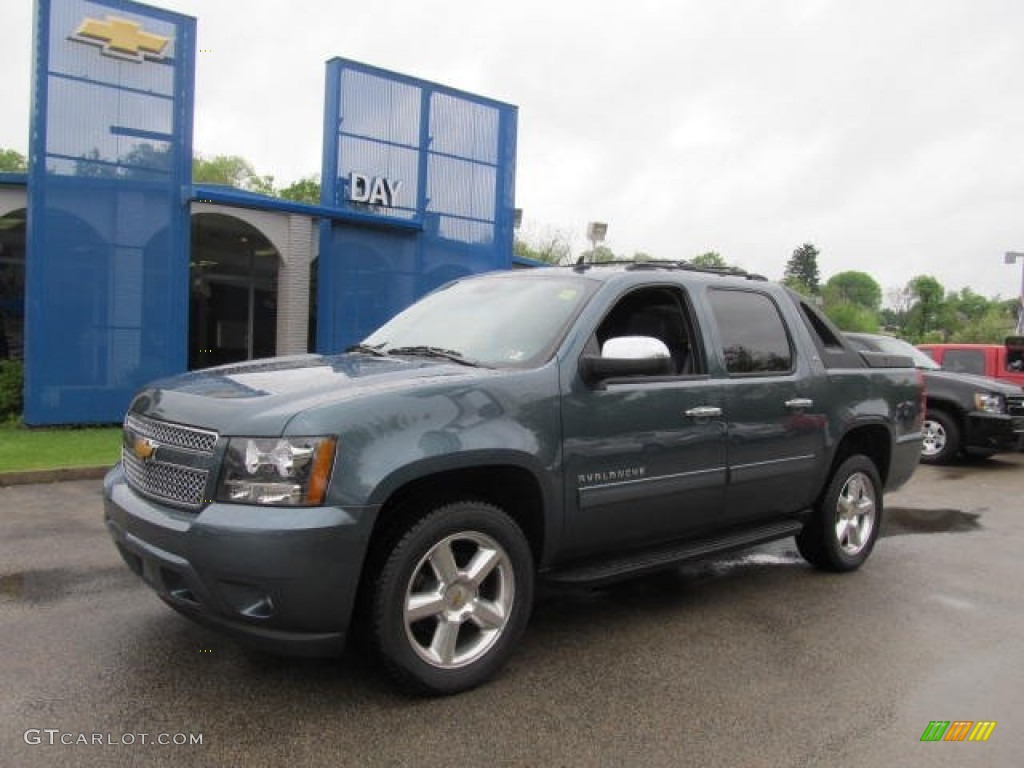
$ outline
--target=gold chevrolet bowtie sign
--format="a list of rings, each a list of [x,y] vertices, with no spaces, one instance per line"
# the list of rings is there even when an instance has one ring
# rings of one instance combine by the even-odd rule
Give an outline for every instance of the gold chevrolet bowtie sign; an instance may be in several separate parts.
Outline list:
[[[69,39],[100,47],[103,54],[120,59],[141,62],[145,59],[159,61],[164,58],[163,52],[170,42],[171,38],[144,31],[141,25],[128,19],[108,15],[104,21],[86,17]]]
[[[136,437],[133,441],[131,449],[136,458],[143,462],[146,462],[154,458],[158,444],[148,438]]]

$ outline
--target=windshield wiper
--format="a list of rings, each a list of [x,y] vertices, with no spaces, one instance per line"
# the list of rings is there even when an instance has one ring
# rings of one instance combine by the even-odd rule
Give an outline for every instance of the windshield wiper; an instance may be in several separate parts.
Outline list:
[[[437,347],[421,345],[419,346],[412,346],[398,347],[387,350],[387,355],[398,355],[440,358],[446,359],[460,364],[472,367],[482,367],[480,363],[471,360],[463,356],[460,352]]]
[[[360,343],[347,347],[345,350],[346,353],[350,353],[355,352],[367,354],[380,357],[387,357],[388,353],[381,351],[380,346],[384,345],[374,346]]]

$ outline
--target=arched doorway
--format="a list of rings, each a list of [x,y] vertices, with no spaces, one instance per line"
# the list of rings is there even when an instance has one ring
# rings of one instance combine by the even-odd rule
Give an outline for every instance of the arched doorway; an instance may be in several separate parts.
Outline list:
[[[22,208],[0,216],[0,359],[23,359],[24,352],[25,272],[26,225],[26,210]]]
[[[216,213],[195,213],[191,218],[189,368],[194,369],[276,355],[278,275],[280,254],[267,238],[253,226],[233,216]]]

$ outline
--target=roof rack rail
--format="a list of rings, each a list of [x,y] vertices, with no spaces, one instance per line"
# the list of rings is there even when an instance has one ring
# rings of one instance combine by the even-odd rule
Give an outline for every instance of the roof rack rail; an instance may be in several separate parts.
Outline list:
[[[598,267],[621,266],[627,267],[639,263],[631,259],[615,259],[606,261],[592,262],[583,261],[584,257],[582,255],[571,267],[576,271],[585,271],[588,269]]]
[[[725,277],[737,277],[755,281],[768,281],[765,276],[747,271],[737,267],[718,267],[698,265],[686,260],[678,261],[671,261],[654,259],[646,261],[622,260],[615,260],[599,262],[584,262],[580,259],[572,268],[581,272],[591,268],[610,266],[621,266],[628,270],[677,270],[717,275]]]

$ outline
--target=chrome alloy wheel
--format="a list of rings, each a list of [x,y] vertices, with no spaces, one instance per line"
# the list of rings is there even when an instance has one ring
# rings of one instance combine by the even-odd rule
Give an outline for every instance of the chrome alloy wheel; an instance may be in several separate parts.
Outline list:
[[[945,429],[942,424],[935,420],[925,419],[923,426],[923,431],[922,454],[927,457],[935,456],[941,453],[945,449],[947,442],[947,434]]]
[[[508,555],[496,540],[480,532],[466,531],[447,536],[433,546],[414,568],[405,594],[404,621],[406,634],[415,653],[425,662],[440,669],[455,669],[471,664],[486,654],[501,637],[510,619],[515,595],[515,580],[512,565]]]
[[[856,472],[847,479],[839,495],[836,506],[835,529],[836,541],[844,554],[852,556],[858,554],[871,539],[877,516],[877,507],[874,486],[870,478],[862,472]]]

